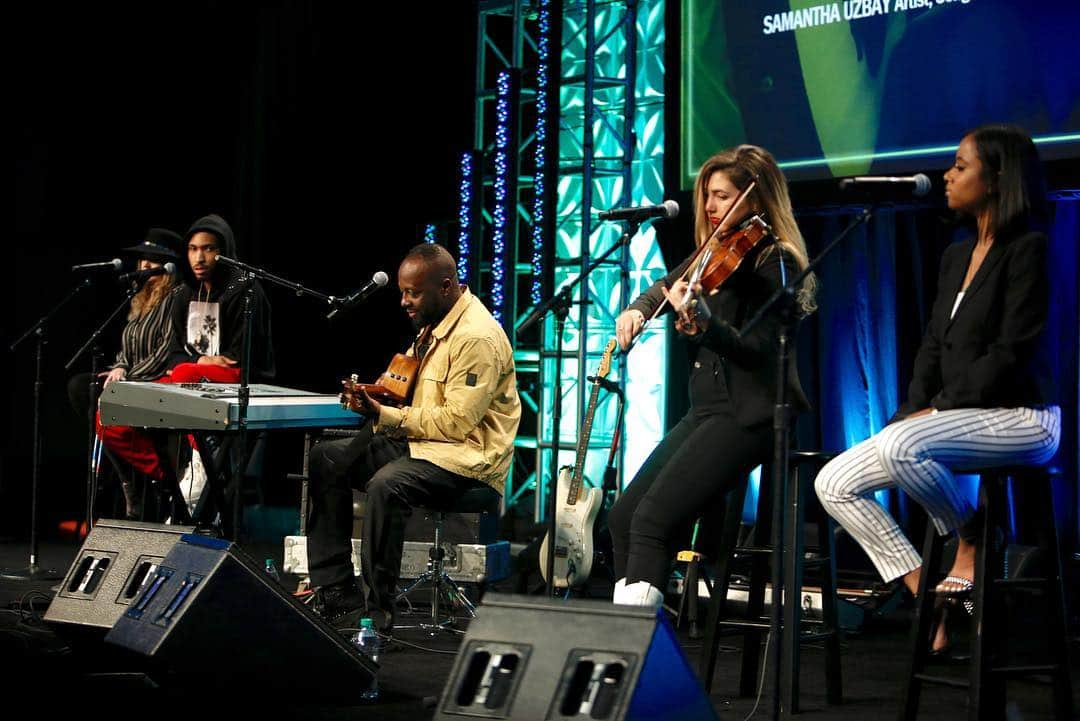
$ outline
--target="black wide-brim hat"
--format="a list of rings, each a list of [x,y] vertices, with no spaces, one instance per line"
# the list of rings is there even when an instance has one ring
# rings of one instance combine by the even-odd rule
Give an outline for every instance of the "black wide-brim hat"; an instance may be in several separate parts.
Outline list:
[[[147,232],[143,243],[122,249],[124,252],[134,256],[139,259],[146,259],[163,263],[173,261],[179,261],[184,241],[180,235],[170,230],[162,228],[150,228]]]

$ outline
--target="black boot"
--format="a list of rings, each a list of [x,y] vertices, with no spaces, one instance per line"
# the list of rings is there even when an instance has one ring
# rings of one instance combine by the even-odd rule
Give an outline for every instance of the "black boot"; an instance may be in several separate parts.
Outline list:
[[[365,616],[366,605],[363,593],[354,580],[350,578],[345,581],[320,587],[315,590],[312,607],[314,612],[330,624],[337,628],[358,628],[360,619]]]

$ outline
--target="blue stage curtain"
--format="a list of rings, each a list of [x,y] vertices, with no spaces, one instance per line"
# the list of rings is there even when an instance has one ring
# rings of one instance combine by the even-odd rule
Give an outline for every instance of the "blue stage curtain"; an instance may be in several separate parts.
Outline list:
[[[1080,399],[1080,288],[1080,191],[1073,190],[1052,194],[1053,221],[1050,230],[1050,271],[1051,293],[1050,315],[1044,342],[1044,355],[1059,385],[1058,394],[1063,413],[1062,439],[1055,463],[1062,471],[1054,490],[1055,507],[1064,551],[1080,552],[1080,494],[1078,490],[1078,472],[1080,468],[1080,424],[1077,419]]]

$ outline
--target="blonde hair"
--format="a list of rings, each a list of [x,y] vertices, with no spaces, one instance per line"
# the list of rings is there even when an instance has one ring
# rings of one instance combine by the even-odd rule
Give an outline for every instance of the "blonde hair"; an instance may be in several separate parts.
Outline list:
[[[148,281],[131,300],[130,309],[128,317],[129,321],[139,319],[147,314],[171,292],[178,282],[174,274],[164,274],[157,283]]]
[[[757,146],[744,144],[721,152],[707,159],[699,171],[694,187],[695,231],[695,243],[698,247],[712,235],[713,228],[705,209],[709,180],[715,172],[722,172],[739,191],[745,190],[754,179],[758,182],[734,213],[734,217],[741,217],[752,211],[764,213],[773,230],[778,245],[793,257],[800,271],[808,266],[809,260],[805,242],[795,221],[786,181],[773,156],[766,150]],[[808,315],[816,309],[817,280],[813,273],[805,278],[795,297],[803,315]],[[757,258],[758,267],[768,258],[775,246],[769,246]]]

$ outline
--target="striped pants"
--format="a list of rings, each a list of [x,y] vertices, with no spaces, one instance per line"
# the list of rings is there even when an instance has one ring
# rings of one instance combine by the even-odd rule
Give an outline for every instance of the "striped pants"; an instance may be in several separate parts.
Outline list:
[[[921,566],[921,558],[891,515],[872,497],[876,491],[897,486],[924,508],[940,535],[960,527],[975,511],[956,483],[953,471],[1009,465],[1035,465],[1047,462],[1055,453],[1060,439],[1061,408],[1053,406],[1042,408],[977,408],[950,410],[893,423],[874,436],[852,447],[825,465],[815,480],[816,492],[825,510],[862,546],[884,580],[893,580]]]

